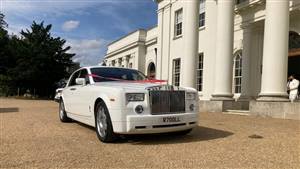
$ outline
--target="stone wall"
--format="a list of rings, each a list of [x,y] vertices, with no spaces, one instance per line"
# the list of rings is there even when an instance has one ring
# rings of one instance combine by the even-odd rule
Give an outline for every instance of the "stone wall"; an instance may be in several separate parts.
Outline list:
[[[275,118],[288,119],[300,120],[300,102],[291,103],[289,102],[263,102],[251,101],[250,104],[250,113],[253,115],[258,115],[266,117],[271,117]]]

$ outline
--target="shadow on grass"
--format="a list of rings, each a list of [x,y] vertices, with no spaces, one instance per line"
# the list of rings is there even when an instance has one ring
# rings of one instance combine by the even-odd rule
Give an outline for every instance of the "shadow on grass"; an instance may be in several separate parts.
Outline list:
[[[177,135],[174,133],[152,134],[144,134],[126,135],[122,135],[120,139],[115,142],[115,144],[122,143],[127,143],[135,145],[146,145],[167,144],[175,144],[182,143],[197,142],[211,140],[224,138],[233,135],[234,133],[227,131],[210,128],[207,127],[197,126],[189,134],[185,135]],[[79,122],[75,122],[78,124],[83,127],[87,128],[96,132],[94,127],[89,126]]]

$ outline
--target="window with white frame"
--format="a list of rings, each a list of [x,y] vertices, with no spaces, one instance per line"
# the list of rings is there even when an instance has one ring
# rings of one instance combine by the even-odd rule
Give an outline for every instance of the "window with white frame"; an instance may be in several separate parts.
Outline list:
[[[176,11],[175,14],[175,36],[178,36],[182,35],[183,18],[183,9],[180,9]]]
[[[242,82],[242,51],[239,51],[234,57],[234,89],[235,93],[239,94],[240,92],[241,94]]]
[[[173,75],[172,84],[175,86],[179,86],[180,84],[180,59],[174,59],[173,62]]]
[[[203,73],[204,63],[203,65],[204,61],[204,54],[202,53],[198,55],[197,62],[197,67],[196,72],[197,70],[196,77],[197,75],[196,80],[196,84],[197,90],[201,92],[203,89]]]
[[[204,27],[205,25],[205,6],[206,0],[200,0],[200,4],[199,17],[199,27]]]

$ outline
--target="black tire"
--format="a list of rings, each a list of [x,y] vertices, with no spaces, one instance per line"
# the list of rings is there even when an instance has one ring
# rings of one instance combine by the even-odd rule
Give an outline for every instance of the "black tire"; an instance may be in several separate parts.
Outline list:
[[[117,140],[118,136],[114,133],[112,124],[108,109],[104,102],[99,102],[96,107],[95,118],[95,126],[98,139],[102,142],[107,143],[113,142]]]
[[[60,99],[59,104],[59,117],[61,122],[70,122],[73,120],[69,118],[68,118],[66,113],[64,103],[62,99]]]

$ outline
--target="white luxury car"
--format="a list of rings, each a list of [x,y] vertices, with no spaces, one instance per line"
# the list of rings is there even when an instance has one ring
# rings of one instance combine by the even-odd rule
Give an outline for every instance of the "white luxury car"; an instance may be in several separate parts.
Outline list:
[[[181,134],[185,134],[189,132],[197,125],[198,117],[198,94],[196,90],[192,88],[181,88],[166,84],[164,81],[147,79],[142,73],[136,70],[123,68],[94,66],[95,67],[84,67],[74,72],[71,76],[66,86],[62,91],[59,103],[59,117],[62,122],[67,122],[72,119],[86,124],[95,127],[98,138],[103,142],[111,142],[115,140],[119,134],[137,134],[154,133],[177,132]]]

